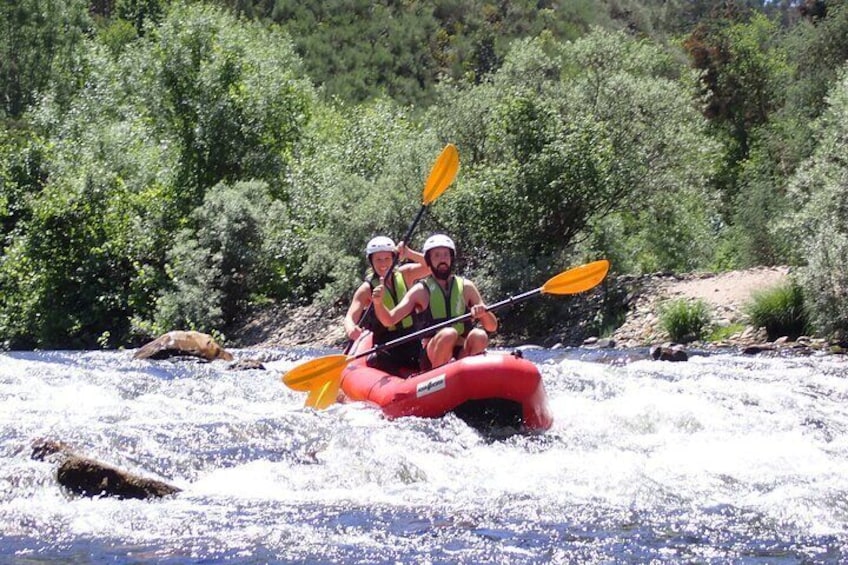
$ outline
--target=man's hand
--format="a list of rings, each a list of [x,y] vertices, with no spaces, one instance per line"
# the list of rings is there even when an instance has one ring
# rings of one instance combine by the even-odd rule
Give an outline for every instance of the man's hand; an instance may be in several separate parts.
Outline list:
[[[471,311],[470,312],[472,319],[477,320],[479,319],[488,312],[487,306],[484,304],[478,304],[471,307]]]

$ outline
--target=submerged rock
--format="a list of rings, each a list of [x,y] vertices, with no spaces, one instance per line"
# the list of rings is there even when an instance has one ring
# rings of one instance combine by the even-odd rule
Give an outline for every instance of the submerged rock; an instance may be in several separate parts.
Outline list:
[[[265,370],[264,364],[260,361],[256,359],[241,359],[233,363],[228,366],[228,370]]]
[[[90,497],[110,496],[122,499],[138,499],[159,498],[181,492],[180,488],[159,480],[142,477],[96,460],[78,455],[62,442],[52,440],[38,439],[33,442],[31,457],[36,460],[58,460],[60,464],[57,470],[57,479],[59,484],[75,495]]]
[[[650,348],[650,355],[655,360],[675,362],[688,361],[688,355],[683,346],[679,344],[671,343],[666,343],[661,345],[655,345]]]

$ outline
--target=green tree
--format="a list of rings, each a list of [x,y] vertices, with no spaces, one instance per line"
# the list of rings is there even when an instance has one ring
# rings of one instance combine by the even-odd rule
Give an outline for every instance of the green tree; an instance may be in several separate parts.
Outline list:
[[[179,229],[192,225],[192,213],[215,183],[243,178],[265,181],[274,199],[284,203],[289,196],[286,175],[309,118],[314,94],[310,85],[299,73],[298,61],[284,35],[238,20],[222,11],[199,5],[176,5],[161,26],[127,48],[118,58],[93,41],[85,55],[85,86],[67,103],[48,93],[28,117],[43,133],[48,150],[40,163],[39,193],[29,193],[25,210],[7,223],[9,245],[0,264],[0,277],[4,290],[0,299],[0,333],[14,345],[61,347],[92,347],[107,329],[113,344],[129,342],[137,329],[155,317],[156,299],[167,285],[166,256]],[[239,287],[226,286],[222,295],[240,309],[246,299]],[[282,277],[291,263],[282,255],[264,270]],[[284,283],[262,282],[255,292],[290,292]],[[268,233],[285,233],[282,227]]]
[[[806,121],[815,118],[826,108],[826,94],[838,78],[838,72],[848,57],[848,3],[841,1],[817,2],[821,5],[819,10],[810,12],[808,17],[792,29],[786,41],[787,50],[796,74],[788,87],[788,104],[791,108],[791,113],[802,116]]]
[[[164,16],[169,0],[116,0],[115,7],[115,15],[119,18],[132,24],[139,36],[144,35],[146,26],[153,24],[158,24]]]
[[[712,166],[712,143],[705,137],[704,124],[688,102],[693,83],[679,79],[684,70],[654,47],[621,34],[597,31],[583,39],[563,44],[541,40],[518,43],[490,83],[453,94],[431,114],[429,121],[443,131],[455,131],[462,153],[471,157],[463,162],[464,189],[455,193],[457,213],[448,221],[462,240],[474,242],[474,249],[488,249],[484,259],[498,269],[524,268],[515,256],[528,256],[531,262],[548,263],[573,250],[574,243],[618,226],[619,249],[603,249],[621,257],[620,269],[673,268],[702,263],[710,257],[711,226],[715,205],[705,186]],[[626,252],[624,241],[640,246],[643,255]]]
[[[708,98],[705,113],[715,128],[717,136],[726,147],[725,161],[718,179],[718,185],[723,194],[724,216],[729,222],[734,201],[740,189],[739,178],[742,163],[749,157],[756,129],[767,124],[770,116],[783,105],[785,90],[784,86],[791,79],[791,68],[788,64],[786,54],[778,44],[779,33],[776,24],[761,14],[747,12],[741,13],[733,11],[729,14],[722,14],[698,25],[685,44],[694,67],[702,71],[702,83]]]
[[[735,161],[732,167],[738,171],[730,218],[732,226],[735,266],[745,266],[794,262],[798,260],[788,239],[775,227],[794,204],[786,198],[787,183],[800,163],[810,156],[815,146],[812,125],[825,106],[825,91],[832,86],[838,70],[848,55],[848,10],[844,3],[830,3],[827,8],[782,34],[754,19],[751,24],[733,26],[741,32],[753,31],[746,41],[735,39],[734,44],[748,44],[745,67],[738,65],[740,75],[766,77],[763,90],[769,94],[758,98],[771,101],[770,105],[763,104],[763,118],[752,124],[747,133],[748,150],[744,159]],[[756,53],[758,44],[767,47],[761,54]],[[731,150],[729,159],[736,159]]]
[[[352,104],[387,95],[402,104],[427,107],[434,102],[434,87],[446,78],[469,83],[478,83],[499,67],[513,40],[546,32],[559,40],[574,39],[586,33],[591,26],[624,27],[644,31],[649,24],[639,16],[642,11],[633,6],[639,2],[610,1],[599,4],[590,0],[575,0],[564,3],[529,1],[496,2],[489,0],[440,0],[428,3],[351,0],[285,0],[248,2],[224,0],[224,4],[249,17],[265,17],[281,24],[290,32],[311,76],[320,85],[327,101],[337,98]]]
[[[84,39],[92,27],[87,11],[87,3],[83,0],[19,0],[0,3],[0,97],[3,113],[12,118],[19,118],[34,102],[39,94],[52,85],[54,92],[65,97],[70,96],[83,83],[78,69],[84,46]]]
[[[267,180],[276,196],[281,196],[279,181],[286,173],[295,145],[308,119],[313,97],[311,86],[303,76],[299,59],[293,50],[288,36],[274,28],[269,29],[257,23],[239,22],[231,16],[207,6],[178,4],[171,9],[163,23],[145,39],[125,86],[137,97],[158,131],[173,143],[179,155],[178,184],[182,187],[184,203],[189,211],[202,199],[205,190],[221,181],[233,182],[241,178]]]
[[[800,166],[789,184],[791,200],[797,211],[785,225],[784,237],[789,241],[797,241],[799,253],[808,266],[800,273],[801,286],[805,292],[805,303],[810,306],[814,328],[825,334],[848,336],[848,302],[845,297],[848,286],[848,189],[848,167],[844,159],[848,134],[848,67],[843,66],[840,80],[831,88],[827,101],[828,107],[816,125],[818,143],[814,154]]]
[[[341,107],[321,117],[315,125],[321,137],[313,152],[303,157],[293,171],[291,208],[294,223],[303,230],[304,265],[298,274],[303,285],[303,293],[308,297],[316,296],[326,304],[346,302],[365,272],[364,244],[376,234],[387,235],[395,239],[402,237],[420,207],[424,183],[433,161],[443,146],[430,131],[423,130],[411,119],[406,111],[386,97],[357,107]],[[420,242],[431,225],[432,210],[438,206],[438,202],[431,205],[412,243]]]
[[[46,141],[32,130],[26,129],[0,129],[0,257],[5,248],[11,241],[17,225],[29,218],[29,203],[41,190],[46,174],[44,167],[45,156],[47,152]]]

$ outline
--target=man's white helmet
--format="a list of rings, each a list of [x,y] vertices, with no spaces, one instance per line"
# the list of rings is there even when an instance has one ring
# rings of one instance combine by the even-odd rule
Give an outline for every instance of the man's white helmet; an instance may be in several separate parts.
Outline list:
[[[376,236],[367,243],[366,250],[366,258],[370,258],[372,254],[379,252],[387,251],[395,254],[397,251],[394,241],[388,237],[384,236]]]
[[[446,235],[442,234],[434,234],[427,239],[424,244],[421,252],[425,254],[430,250],[439,247],[445,247],[456,253],[456,248],[452,239]]]

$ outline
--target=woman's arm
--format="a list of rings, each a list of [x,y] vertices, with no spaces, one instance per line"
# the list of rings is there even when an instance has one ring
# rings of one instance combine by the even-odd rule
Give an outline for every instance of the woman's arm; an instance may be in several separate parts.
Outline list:
[[[358,339],[362,332],[362,328],[358,325],[361,320],[363,314],[368,307],[371,301],[370,285],[364,281],[356,291],[344,319],[344,330],[349,339],[354,340]]]

